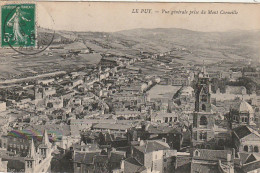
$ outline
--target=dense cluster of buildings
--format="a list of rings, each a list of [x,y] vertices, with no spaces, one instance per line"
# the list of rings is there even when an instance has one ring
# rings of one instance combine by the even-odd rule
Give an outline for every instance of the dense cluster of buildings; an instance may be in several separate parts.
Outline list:
[[[207,72],[205,66],[199,68],[188,65],[176,68],[174,63],[164,63],[165,58],[172,53],[166,53],[151,57],[142,55],[138,58],[104,56],[96,67],[61,74],[46,78],[42,78],[35,81],[26,81],[18,84],[14,87],[3,88],[0,104],[1,127],[0,132],[0,172],[67,172],[83,173],[88,172],[103,173],[107,172],[122,173],[149,173],[156,172],[164,173],[177,172],[205,173],[212,172],[229,173],[242,172],[260,172],[260,136],[259,132],[260,112],[260,99],[256,89],[252,92],[248,92],[248,87],[235,82],[244,77],[256,77],[256,74],[239,71],[213,71]],[[162,71],[150,72],[139,66],[160,61],[157,65]],[[221,86],[215,82],[223,79],[229,82]]]

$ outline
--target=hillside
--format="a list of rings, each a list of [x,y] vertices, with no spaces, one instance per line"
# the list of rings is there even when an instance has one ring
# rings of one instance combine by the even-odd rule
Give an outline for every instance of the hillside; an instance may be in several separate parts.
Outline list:
[[[182,63],[202,63],[203,59],[207,63],[211,63],[223,60],[228,61],[232,61],[240,59],[251,59],[259,62],[260,48],[259,50],[260,40],[260,31],[244,31],[222,32],[199,32],[182,29],[171,28],[167,29],[163,28],[158,28],[154,29],[136,29],[110,33],[100,32],[81,32],[59,31],[55,31],[54,39],[48,50],[44,51],[43,53],[31,56],[25,56],[17,53],[10,49],[1,49],[0,66],[0,78],[5,79],[16,78],[25,74],[36,74],[62,70],[71,70],[91,64],[96,64],[101,57],[100,54],[109,53],[118,56],[139,57],[141,51],[151,54],[155,54],[171,51],[171,57]],[[67,58],[63,58],[63,55],[68,53],[70,49],[81,49],[82,51],[91,50],[92,54],[84,54],[77,56]],[[54,31],[42,28],[38,28],[38,35],[39,43],[46,35],[48,36],[54,33]],[[51,49],[53,46],[60,49]]]

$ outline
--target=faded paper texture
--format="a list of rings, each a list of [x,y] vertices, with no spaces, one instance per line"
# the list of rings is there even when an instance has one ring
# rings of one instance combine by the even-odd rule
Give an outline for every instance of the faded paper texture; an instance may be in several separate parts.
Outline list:
[[[0,78],[0,172],[23,172],[30,173],[47,172],[104,173],[108,172],[119,173],[167,173],[178,172],[182,173],[235,172],[260,172],[260,165],[260,67],[260,4],[222,3],[160,3],[110,2],[66,2],[0,1],[1,23]]]

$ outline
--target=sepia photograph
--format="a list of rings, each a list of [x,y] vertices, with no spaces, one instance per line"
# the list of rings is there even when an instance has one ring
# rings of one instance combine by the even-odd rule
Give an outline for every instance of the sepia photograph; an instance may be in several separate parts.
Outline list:
[[[224,3],[122,2],[8,1],[0,1],[1,27],[0,38],[1,42],[0,51],[0,172],[39,173],[260,173],[260,4]]]

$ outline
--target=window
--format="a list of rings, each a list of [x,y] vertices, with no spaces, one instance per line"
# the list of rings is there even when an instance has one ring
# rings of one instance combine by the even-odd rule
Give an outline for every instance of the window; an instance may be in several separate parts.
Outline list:
[[[207,95],[202,95],[202,100],[203,102],[207,102]]]
[[[165,123],[168,123],[168,117],[165,117]]]
[[[248,152],[248,146],[246,144],[244,147],[244,151]]]
[[[197,149],[194,153],[195,156],[198,157],[200,156],[200,154],[198,150]]]
[[[206,111],[206,107],[205,104],[202,104],[202,110],[205,111]]]
[[[200,125],[207,125],[207,118],[205,116],[201,116],[200,121]]]
[[[195,141],[196,139],[197,141],[197,133],[196,131],[193,135]]]
[[[77,163],[77,166],[78,168],[82,166],[81,165],[80,163]]]
[[[154,168],[156,171],[157,167],[157,164],[155,162],[154,164]]]
[[[200,135],[200,140],[206,140],[207,138],[207,132],[201,132]]]
[[[253,145],[249,146],[249,152],[253,152],[253,146],[251,146]]]
[[[254,152],[257,152],[258,154],[259,150],[258,146],[254,146]]]

